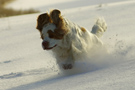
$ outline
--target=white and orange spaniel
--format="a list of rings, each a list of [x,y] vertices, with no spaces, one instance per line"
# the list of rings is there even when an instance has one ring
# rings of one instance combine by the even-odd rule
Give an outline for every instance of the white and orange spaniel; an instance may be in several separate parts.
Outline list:
[[[91,32],[90,32],[84,28],[70,21],[62,16],[60,11],[56,9],[55,9],[48,13],[44,13],[40,15],[39,16],[37,19],[37,27],[36,27],[39,31],[41,35],[42,40],[43,38],[42,46],[44,50],[52,50],[54,53],[56,57],[57,62],[61,68],[62,67],[64,69],[72,69],[74,64],[75,60],[79,59],[85,55],[91,50],[93,50],[93,48],[97,48],[102,46],[102,41],[98,38],[105,32],[107,28],[107,26],[103,18],[98,18],[94,26],[93,27]]]

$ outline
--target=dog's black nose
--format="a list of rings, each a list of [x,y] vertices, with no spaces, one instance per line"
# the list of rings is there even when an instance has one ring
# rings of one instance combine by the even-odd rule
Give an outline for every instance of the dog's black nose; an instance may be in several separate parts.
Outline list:
[[[44,41],[43,40],[42,45],[44,48],[48,48],[49,46],[49,42],[48,41]]]

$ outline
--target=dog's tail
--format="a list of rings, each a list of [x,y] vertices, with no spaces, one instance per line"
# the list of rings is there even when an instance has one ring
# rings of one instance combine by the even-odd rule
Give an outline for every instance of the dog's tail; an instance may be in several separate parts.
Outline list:
[[[92,33],[96,35],[96,36],[101,37],[103,34],[107,29],[107,25],[104,19],[105,18],[98,18],[96,21],[96,22],[92,28],[91,34]]]

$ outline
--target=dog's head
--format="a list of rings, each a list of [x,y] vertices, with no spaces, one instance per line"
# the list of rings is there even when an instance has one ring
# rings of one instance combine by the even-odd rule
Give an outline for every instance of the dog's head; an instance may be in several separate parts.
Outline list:
[[[62,40],[64,36],[67,32],[67,30],[62,27],[64,27],[64,23],[63,18],[62,18],[59,10],[53,10],[49,13],[51,14],[46,13],[39,15],[39,17],[37,19],[37,27],[35,27],[39,30],[41,37],[42,41],[43,39],[42,46],[44,50],[49,50],[54,48],[57,47],[57,46],[60,41],[61,40]]]

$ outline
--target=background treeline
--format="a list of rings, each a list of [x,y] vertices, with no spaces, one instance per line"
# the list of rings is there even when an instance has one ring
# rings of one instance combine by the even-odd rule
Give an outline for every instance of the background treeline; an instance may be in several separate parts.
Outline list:
[[[0,0],[0,17],[14,16],[17,15],[28,14],[40,12],[38,11],[33,9],[23,10],[17,10],[10,8],[6,8],[5,6],[11,2],[16,1],[14,0]]]

